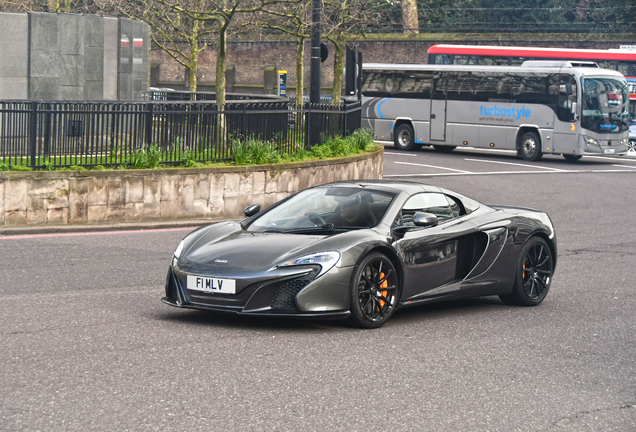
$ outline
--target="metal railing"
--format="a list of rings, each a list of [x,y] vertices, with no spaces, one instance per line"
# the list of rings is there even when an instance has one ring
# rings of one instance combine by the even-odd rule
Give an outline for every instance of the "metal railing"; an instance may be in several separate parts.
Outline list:
[[[361,111],[359,102],[338,105],[310,104],[297,105],[291,101],[252,100],[248,101],[229,101],[221,111],[214,102],[207,101],[157,102],[70,102],[48,101],[0,101],[0,167],[27,166],[33,169],[45,169],[74,166],[92,167],[97,165],[114,166],[130,164],[131,155],[154,144],[160,152],[162,164],[179,164],[187,157],[200,162],[233,160],[232,147],[237,141],[253,139],[272,143],[280,153],[289,153],[301,146],[307,147],[335,136],[346,136],[361,126]]]

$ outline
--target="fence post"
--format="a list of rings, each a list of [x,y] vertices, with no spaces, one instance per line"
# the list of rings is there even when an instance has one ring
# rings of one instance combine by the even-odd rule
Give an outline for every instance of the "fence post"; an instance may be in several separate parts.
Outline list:
[[[347,134],[348,128],[348,107],[346,102],[342,102],[342,108],[344,112],[344,119],[342,133],[342,137],[345,137],[349,135]]]
[[[305,147],[307,150],[311,149],[312,145],[310,138],[311,128],[311,103],[307,103],[307,109],[305,113]]]
[[[153,112],[153,105],[150,101],[147,104],[147,110],[145,122],[145,142],[148,147],[152,144],[152,134]]]
[[[34,169],[36,168],[36,160],[37,134],[37,102],[33,101],[31,104],[31,109],[29,123],[29,133],[31,160],[31,168]]]

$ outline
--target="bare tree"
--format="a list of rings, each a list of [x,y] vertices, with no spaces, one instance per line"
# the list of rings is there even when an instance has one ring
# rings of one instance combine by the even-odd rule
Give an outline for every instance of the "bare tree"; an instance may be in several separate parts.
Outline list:
[[[293,37],[296,42],[296,103],[303,104],[304,86],[304,53],[305,41],[309,38],[309,34],[311,23],[311,2],[307,0],[294,3],[279,3],[263,9],[269,18],[257,24],[263,28],[284,33]]]
[[[344,70],[344,58],[348,40],[354,36],[358,37],[366,34],[365,28],[369,22],[377,22],[379,15],[379,9],[381,4],[375,0],[324,0],[324,9],[323,20],[325,30],[323,34],[326,39],[333,43],[335,48],[334,57],[334,74],[332,92],[332,103],[339,104],[341,100],[342,84],[342,78]]]
[[[401,0],[401,4],[403,23],[403,33],[419,33],[418,15],[417,6],[417,0]]]

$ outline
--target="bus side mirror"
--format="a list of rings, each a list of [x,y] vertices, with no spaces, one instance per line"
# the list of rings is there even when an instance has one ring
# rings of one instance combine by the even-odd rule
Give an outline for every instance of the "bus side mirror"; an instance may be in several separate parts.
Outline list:
[[[573,115],[575,120],[578,120],[578,116],[577,112],[578,104],[575,102],[573,102],[571,106],[571,112]]]

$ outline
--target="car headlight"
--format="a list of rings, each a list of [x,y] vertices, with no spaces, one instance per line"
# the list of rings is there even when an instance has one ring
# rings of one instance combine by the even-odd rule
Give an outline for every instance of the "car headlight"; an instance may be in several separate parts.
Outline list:
[[[337,264],[340,259],[340,253],[335,251],[329,251],[327,252],[322,252],[304,256],[290,260],[278,265],[277,267],[302,266],[305,265],[320,265],[321,269],[316,277],[320,276],[328,271]]]
[[[600,146],[598,141],[592,137],[584,136],[583,137],[586,145],[590,146],[594,145],[595,146]]]
[[[179,258],[182,251],[184,245],[184,241],[182,240],[179,244],[174,253],[174,257],[178,259]]]

